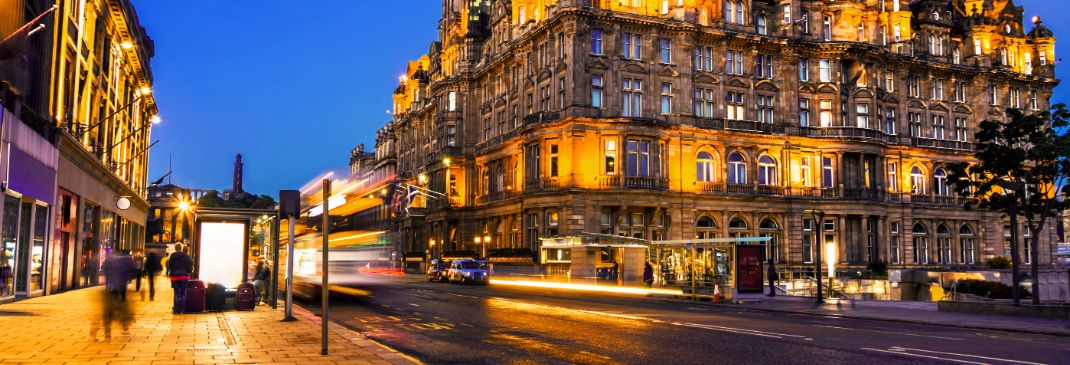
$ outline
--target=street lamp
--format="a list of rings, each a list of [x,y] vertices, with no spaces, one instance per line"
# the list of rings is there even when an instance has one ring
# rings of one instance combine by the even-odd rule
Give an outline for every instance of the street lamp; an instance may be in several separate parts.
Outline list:
[[[824,210],[813,209],[809,209],[804,211],[804,213],[808,213],[813,217],[814,221],[813,231],[815,236],[814,247],[811,248],[816,252],[815,265],[815,271],[817,287],[816,294],[816,303],[824,303],[822,290],[821,267],[821,253],[823,249],[821,239],[822,233],[821,228],[824,220],[825,214]]]

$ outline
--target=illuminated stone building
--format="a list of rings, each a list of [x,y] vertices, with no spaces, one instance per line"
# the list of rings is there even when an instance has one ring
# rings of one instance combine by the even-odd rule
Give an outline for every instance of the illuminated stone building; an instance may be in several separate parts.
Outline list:
[[[780,262],[780,268],[801,271],[813,267],[818,233],[839,268],[855,272],[871,262],[885,261],[892,267],[979,267],[986,258],[1009,255],[1004,220],[998,213],[966,209],[947,185],[946,164],[972,160],[972,139],[980,120],[1004,118],[1006,109],[1046,110],[1054,85],[1054,35],[1037,20],[1027,33],[1022,9],[1009,0],[879,0],[839,1],[783,0],[444,0],[438,38],[425,55],[409,63],[394,94],[394,118],[378,135],[377,159],[395,162],[400,180],[448,195],[448,199],[419,193],[406,212],[396,208],[401,249],[410,255],[468,249],[482,256],[508,249],[537,249],[539,238],[590,232],[657,240],[771,235],[767,256]],[[1022,253],[1039,248],[1042,263],[1051,263],[1055,229],[1025,240]],[[827,215],[823,222],[814,222],[807,209],[822,209]]]
[[[18,280],[17,294],[31,296],[103,283],[99,265],[109,252],[121,249],[136,251],[143,249],[148,203],[145,198],[150,128],[158,110],[150,89],[153,81],[149,64],[154,45],[139,23],[130,0],[96,0],[72,1],[15,0],[0,4],[0,29],[4,38],[20,29],[28,31],[14,38],[16,42],[1,47],[0,63],[5,109],[39,134],[43,142],[37,147],[18,146],[30,137],[12,128],[22,128],[4,121],[4,182],[18,182],[19,189],[0,188],[4,201],[3,241],[5,254],[14,254],[22,266],[14,268],[19,274],[30,267],[34,271]],[[0,301],[12,292],[0,290]],[[12,148],[20,153],[6,154]]]

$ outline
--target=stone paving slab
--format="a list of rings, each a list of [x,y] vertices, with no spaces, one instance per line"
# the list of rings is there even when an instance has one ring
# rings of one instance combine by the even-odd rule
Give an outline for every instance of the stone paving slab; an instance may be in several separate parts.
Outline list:
[[[267,364],[419,364],[418,360],[389,348],[335,323],[329,323],[329,355],[320,355],[320,339],[321,323],[317,316],[298,306],[294,307],[295,322],[281,322],[284,310],[261,305],[253,311],[232,311],[177,315],[171,314],[172,292],[165,278],[159,278],[155,300],[149,301],[145,286],[140,294],[131,287],[127,300],[133,319],[128,331],[124,332],[118,322],[114,323],[110,338],[106,338],[101,327],[105,293],[101,287],[82,289],[59,294],[28,299],[0,305],[0,364],[18,363],[35,364],[220,364],[246,363]]]

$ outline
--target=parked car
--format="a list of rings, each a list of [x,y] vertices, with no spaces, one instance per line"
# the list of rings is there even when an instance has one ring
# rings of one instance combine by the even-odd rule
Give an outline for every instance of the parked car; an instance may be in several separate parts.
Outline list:
[[[439,259],[433,259],[428,267],[427,276],[428,281],[434,282],[435,281],[444,282],[448,281],[448,274],[450,267],[450,262],[445,260]]]
[[[476,283],[487,284],[490,277],[490,271],[489,262],[485,260],[457,260],[452,262],[449,270],[448,277],[451,283],[457,282],[463,284]]]

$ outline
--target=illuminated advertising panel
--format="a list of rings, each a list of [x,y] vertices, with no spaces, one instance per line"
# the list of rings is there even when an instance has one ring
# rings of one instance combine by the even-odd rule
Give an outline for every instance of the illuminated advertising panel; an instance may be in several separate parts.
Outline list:
[[[220,284],[228,288],[235,288],[243,282],[242,278],[246,227],[245,223],[208,222],[200,223],[199,264],[199,279],[207,283]]]

